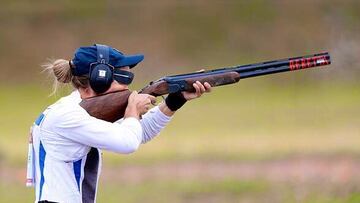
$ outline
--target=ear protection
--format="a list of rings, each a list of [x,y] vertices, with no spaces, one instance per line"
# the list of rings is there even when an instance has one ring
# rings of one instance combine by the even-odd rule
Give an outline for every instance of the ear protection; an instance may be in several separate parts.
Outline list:
[[[106,92],[110,87],[114,79],[120,83],[127,85],[131,83],[134,77],[134,74],[128,71],[117,69],[115,70],[113,66],[109,64],[109,47],[105,45],[96,44],[97,50],[97,62],[90,64],[89,78],[89,82],[91,87],[96,93],[100,94]]]
[[[97,93],[102,93],[109,89],[113,80],[113,68],[109,63],[109,47],[104,45],[96,44],[97,50],[97,62],[90,65],[89,78],[90,85],[93,90]]]

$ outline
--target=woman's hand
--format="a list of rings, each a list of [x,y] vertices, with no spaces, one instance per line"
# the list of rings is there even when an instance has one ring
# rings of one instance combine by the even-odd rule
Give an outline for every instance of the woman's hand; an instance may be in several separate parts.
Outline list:
[[[179,108],[186,103],[186,101],[201,97],[202,94],[206,92],[211,92],[211,86],[210,84],[206,82],[202,85],[199,81],[195,81],[197,82],[193,83],[193,87],[195,88],[195,92],[182,92],[169,94],[165,101],[159,105],[160,110],[166,115],[168,116],[172,116],[175,112]]]
[[[211,85],[207,82],[206,82],[203,84],[202,85],[199,81],[195,81],[197,82],[193,83],[193,87],[195,88],[195,92],[182,92],[182,93],[184,97],[187,101],[197,98],[201,97],[202,94],[206,92],[211,92]]]
[[[125,118],[130,117],[134,117],[138,119],[140,119],[141,115],[145,114],[151,107],[152,104],[156,102],[156,98],[155,97],[148,94],[138,94],[137,91],[133,91],[129,97],[128,100],[128,105],[125,111],[124,119]]]

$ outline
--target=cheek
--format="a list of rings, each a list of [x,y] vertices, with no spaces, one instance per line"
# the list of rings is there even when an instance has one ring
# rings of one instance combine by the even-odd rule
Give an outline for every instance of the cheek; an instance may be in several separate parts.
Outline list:
[[[128,85],[121,84],[114,80],[110,88],[112,92],[113,91],[118,91],[128,89]]]

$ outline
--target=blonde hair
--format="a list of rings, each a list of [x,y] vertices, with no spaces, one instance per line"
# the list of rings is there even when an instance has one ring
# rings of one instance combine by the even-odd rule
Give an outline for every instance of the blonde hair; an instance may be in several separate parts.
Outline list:
[[[64,59],[49,59],[47,62],[42,65],[43,69],[52,77],[54,81],[53,84],[53,90],[51,94],[52,95],[53,95],[57,92],[60,85],[62,84],[71,83],[73,87],[77,89],[81,88],[85,88],[89,87],[89,79],[87,75],[80,76],[76,76],[72,75],[72,73],[69,61]]]

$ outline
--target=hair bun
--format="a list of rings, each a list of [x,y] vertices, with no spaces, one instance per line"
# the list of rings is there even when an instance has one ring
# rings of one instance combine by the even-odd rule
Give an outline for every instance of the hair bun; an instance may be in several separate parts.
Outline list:
[[[71,72],[71,68],[69,64],[69,60],[59,59],[53,62],[52,69],[55,76],[58,82],[65,83],[70,83],[72,78],[73,77]]]

